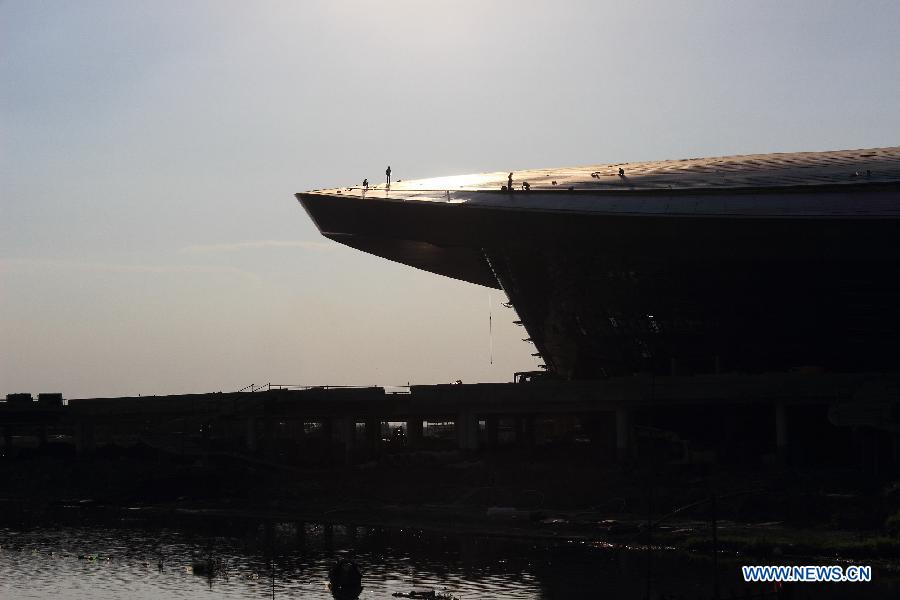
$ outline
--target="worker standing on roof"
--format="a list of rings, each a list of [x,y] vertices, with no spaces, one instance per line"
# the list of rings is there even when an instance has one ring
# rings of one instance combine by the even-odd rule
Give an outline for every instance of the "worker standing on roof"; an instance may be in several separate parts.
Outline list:
[[[391,168],[389,164],[385,172],[386,178],[386,183],[388,187],[390,186]]]
[[[513,191],[513,174],[511,171],[508,175],[508,181],[507,188],[509,192]]]

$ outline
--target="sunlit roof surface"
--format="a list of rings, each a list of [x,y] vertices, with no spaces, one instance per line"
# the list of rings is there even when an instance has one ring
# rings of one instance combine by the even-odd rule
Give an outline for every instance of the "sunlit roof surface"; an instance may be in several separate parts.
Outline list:
[[[866,183],[900,183],[900,147],[884,148],[821,152],[779,153],[627,163],[610,163],[578,167],[519,170],[513,170],[513,188],[519,190],[526,181],[532,191],[573,189],[615,192],[666,190],[702,190],[847,185]],[[391,182],[390,195],[412,199],[424,192],[431,197],[435,192],[472,191],[498,191],[507,184],[509,172],[494,172]],[[314,191],[320,193],[362,195],[362,185]],[[369,186],[367,194],[382,196],[387,190],[383,182]]]

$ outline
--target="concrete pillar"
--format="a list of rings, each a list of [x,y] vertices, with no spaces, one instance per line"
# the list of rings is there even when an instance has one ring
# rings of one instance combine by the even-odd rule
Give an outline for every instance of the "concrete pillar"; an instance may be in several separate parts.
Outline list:
[[[532,447],[535,443],[535,416],[528,415],[523,418],[523,442],[526,447]]]
[[[406,435],[409,448],[414,449],[421,448],[423,437],[423,421],[420,419],[411,419],[406,422]]]
[[[355,419],[348,417],[341,417],[333,420],[332,427],[332,442],[337,444],[343,446],[343,460],[346,465],[352,463],[352,457],[356,426]]]
[[[83,455],[89,455],[94,451],[95,445],[94,427],[92,423],[81,422],[76,425],[75,434],[76,454]]]
[[[878,476],[880,472],[881,468],[879,457],[878,431],[870,427],[864,426],[854,427],[854,435],[859,451],[859,467],[867,476]]]
[[[518,416],[514,418],[515,439],[518,446],[525,447],[529,447],[534,445],[534,416],[527,415],[525,416]]]
[[[322,429],[320,429],[322,438],[326,444],[331,444],[333,440],[333,419],[322,419],[320,423]]]
[[[478,442],[479,424],[477,419],[471,411],[464,410],[459,413],[455,422],[455,426],[458,444],[458,448],[462,450],[478,450]]]
[[[631,416],[630,412],[627,408],[621,407],[616,410],[616,454],[617,460],[625,460],[630,458],[631,452],[630,444],[631,438]]]
[[[208,463],[211,441],[211,437],[210,432],[211,426],[209,422],[205,422],[201,424],[201,444],[202,458],[204,465]]]
[[[246,444],[246,448],[249,453],[254,453],[257,451],[258,447],[257,422],[255,418],[251,417],[246,420],[246,435],[245,440]]]
[[[12,445],[12,429],[8,426],[3,427],[4,449],[7,456],[11,456],[13,448]]]
[[[365,423],[366,441],[366,450],[370,456],[376,456],[379,454],[381,443],[381,421],[377,419],[367,419]]]
[[[276,424],[276,419],[270,416],[263,417],[263,431],[264,429],[262,444],[266,456],[270,459],[274,459],[277,447],[276,438],[277,438],[276,433],[277,429]]]
[[[892,437],[892,465],[895,472],[900,472],[900,433],[894,433]]]
[[[305,546],[306,540],[306,526],[305,522],[301,521],[296,523],[295,528],[296,536],[296,540],[299,546],[301,547]]]
[[[776,450],[779,462],[786,463],[788,459],[788,427],[786,405],[782,402],[778,402],[775,406]]]
[[[302,460],[305,452],[307,436],[304,419],[290,421],[289,428],[294,447],[297,451],[297,459]]]
[[[275,525],[273,521],[268,520],[263,523],[264,539],[264,547],[268,549],[272,548],[274,544],[275,534]]]
[[[499,445],[499,418],[495,416],[486,417],[485,424],[486,428],[487,446],[489,450],[496,450]]]

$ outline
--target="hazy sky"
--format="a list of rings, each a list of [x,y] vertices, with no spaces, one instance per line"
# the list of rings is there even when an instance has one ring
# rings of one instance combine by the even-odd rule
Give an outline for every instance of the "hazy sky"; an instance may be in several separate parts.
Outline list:
[[[235,390],[251,383],[318,384],[387,384],[510,380],[513,371],[534,368],[533,350],[493,292],[493,365],[489,363],[488,289],[421,272],[355,251],[321,238],[292,194],[296,191],[382,178],[387,163],[399,179],[485,171],[756,152],[858,148],[900,145],[900,1],[630,2],[427,1],[184,2],[0,0],[0,393],[61,391],[68,397]]]

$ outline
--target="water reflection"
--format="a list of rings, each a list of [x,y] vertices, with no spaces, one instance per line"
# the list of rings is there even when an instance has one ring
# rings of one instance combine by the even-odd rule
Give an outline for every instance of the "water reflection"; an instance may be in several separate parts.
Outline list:
[[[0,598],[134,598],[139,599],[217,597],[235,598],[296,597],[329,600],[328,573],[339,559],[352,559],[362,571],[362,599],[387,598],[416,589],[429,589],[460,600],[480,598],[538,599],[565,598],[644,598],[646,594],[646,554],[586,543],[519,541],[466,535],[460,536],[426,534],[418,530],[288,523],[232,522],[198,530],[124,527],[71,527],[18,530],[0,529]],[[710,598],[709,561],[661,550],[654,558],[653,596],[663,593],[690,598]],[[894,597],[900,588],[893,582],[883,579],[870,586],[854,587],[854,597]],[[740,560],[722,570],[722,590],[744,593],[747,589],[738,579]],[[845,586],[804,588],[804,598],[836,598],[848,592]]]

